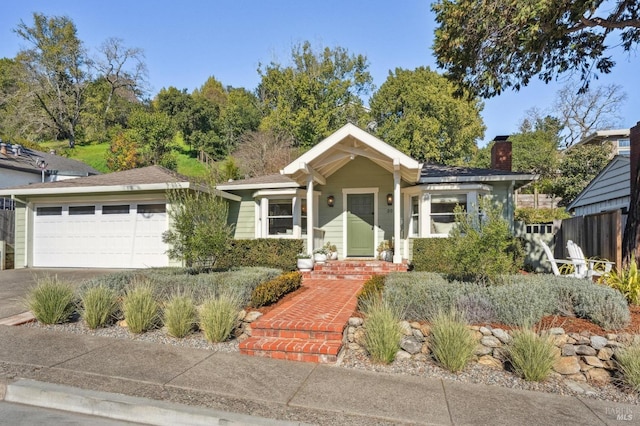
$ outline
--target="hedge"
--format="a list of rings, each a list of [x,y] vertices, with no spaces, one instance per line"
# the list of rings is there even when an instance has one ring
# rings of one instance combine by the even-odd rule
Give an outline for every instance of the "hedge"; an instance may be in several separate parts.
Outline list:
[[[302,275],[298,272],[289,272],[257,286],[253,291],[251,295],[251,306],[256,308],[276,302],[284,295],[299,288],[302,280]]]
[[[284,271],[296,271],[297,255],[303,251],[304,247],[304,242],[300,239],[248,239],[246,240],[232,240],[227,251],[220,256],[216,263],[216,269],[228,269],[232,267],[253,266],[259,266],[280,269]]]
[[[415,271],[436,272],[436,273],[449,274],[452,272],[452,265],[450,260],[447,256],[452,243],[449,238],[417,238],[413,240],[412,264]]]

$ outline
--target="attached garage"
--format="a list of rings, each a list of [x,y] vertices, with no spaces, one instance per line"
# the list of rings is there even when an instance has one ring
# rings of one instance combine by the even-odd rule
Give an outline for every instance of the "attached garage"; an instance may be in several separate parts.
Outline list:
[[[33,235],[33,267],[78,267],[139,268],[168,266],[167,245],[162,242],[162,234],[169,228],[165,202],[147,203],[56,205],[38,205],[34,206]]]
[[[181,261],[169,258],[167,254],[168,246],[162,240],[163,233],[171,227],[169,213],[171,206],[167,200],[167,189],[177,189],[197,191],[204,188],[191,182],[185,177],[159,166],[149,167],[55,182],[39,183],[12,188],[0,189],[0,197],[11,197],[16,204],[15,249],[15,268],[35,267],[122,268],[144,268],[182,265]],[[219,191],[219,195],[239,201],[240,197]]]

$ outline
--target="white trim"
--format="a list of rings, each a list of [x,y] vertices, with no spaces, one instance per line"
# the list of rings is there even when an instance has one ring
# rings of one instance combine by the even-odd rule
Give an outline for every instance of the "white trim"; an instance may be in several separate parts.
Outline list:
[[[474,190],[482,192],[490,192],[493,190],[492,186],[483,184],[466,184],[428,184],[418,185],[402,188],[402,192],[410,195],[416,193],[426,192],[449,191],[472,191]]]
[[[281,182],[277,183],[264,183],[250,184],[246,184],[224,185],[226,184],[217,185],[216,188],[221,190],[230,191],[250,189],[265,189],[288,188],[298,188],[301,186],[295,182]]]
[[[354,194],[374,194],[374,243],[372,255],[375,259],[375,255],[378,244],[378,235],[380,230],[378,224],[378,207],[379,187],[370,187],[368,188],[343,188],[342,193],[343,197],[342,202],[343,208],[342,215],[343,229],[342,233],[343,240],[342,242],[343,246],[344,258],[348,258],[347,237],[347,195]]]
[[[530,174],[521,174],[517,175],[504,175],[482,176],[443,176],[422,178],[420,183],[451,183],[478,182],[482,182],[527,181],[527,182],[537,180],[538,175]]]
[[[132,192],[177,189],[187,189],[191,188],[190,182],[177,182],[173,183],[136,184],[128,185],[91,186],[53,188],[32,188],[8,189],[0,190],[0,196],[14,195],[29,196],[37,195],[80,194],[94,193],[117,192]]]

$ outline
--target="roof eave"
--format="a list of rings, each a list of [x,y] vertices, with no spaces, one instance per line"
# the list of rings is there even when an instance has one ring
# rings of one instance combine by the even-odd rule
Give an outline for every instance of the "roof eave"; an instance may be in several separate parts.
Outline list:
[[[98,193],[123,192],[131,192],[154,191],[173,189],[188,189],[193,185],[189,182],[174,182],[170,183],[137,184],[119,185],[95,186],[59,187],[17,188],[0,189],[0,196],[9,196],[13,195],[24,196],[55,195]]]
[[[224,184],[215,186],[219,190],[225,191],[246,190],[264,189],[281,188],[297,188],[301,186],[295,182],[281,182],[277,183],[269,183],[247,184],[226,185]]]

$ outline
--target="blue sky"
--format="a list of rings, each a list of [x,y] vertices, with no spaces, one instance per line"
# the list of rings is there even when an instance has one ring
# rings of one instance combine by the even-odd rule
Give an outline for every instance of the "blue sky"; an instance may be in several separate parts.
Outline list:
[[[24,44],[13,31],[21,20],[31,26],[33,12],[70,17],[76,25],[79,36],[92,51],[110,36],[123,39],[126,46],[142,48],[145,52],[152,94],[156,94],[161,88],[171,86],[191,90],[201,86],[211,74],[224,84],[253,90],[259,82],[258,65],[275,61],[288,64],[292,45],[308,40],[315,46],[341,46],[353,53],[367,55],[376,88],[383,84],[389,72],[397,67],[409,69],[427,65],[435,70],[435,61],[431,49],[435,25],[428,0],[405,0],[394,3],[377,0],[362,1],[344,0],[303,1],[263,0],[168,1],[164,0],[114,0],[102,2],[82,0],[22,0],[5,2],[0,7],[0,57],[13,57]],[[486,101],[482,115],[487,128],[484,138],[477,143],[482,146],[496,135],[516,132],[525,112],[533,107],[546,111],[551,107],[557,91],[564,83],[544,84],[536,80],[530,86],[518,92],[508,92]],[[612,73],[593,83],[622,85],[629,98],[622,107],[620,127],[630,127],[640,120],[640,86],[637,71],[640,59],[636,54],[620,54],[614,58],[618,64]]]

